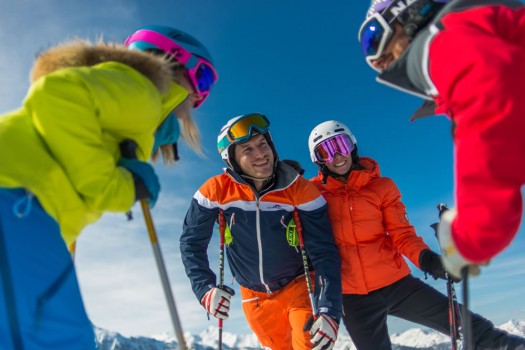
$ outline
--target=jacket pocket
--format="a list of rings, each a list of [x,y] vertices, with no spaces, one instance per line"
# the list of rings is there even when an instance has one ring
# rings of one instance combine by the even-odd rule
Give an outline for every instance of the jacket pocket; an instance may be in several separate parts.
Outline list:
[[[35,328],[38,329],[43,318],[45,313],[46,307],[49,303],[61,290],[65,286],[66,282],[74,271],[74,266],[72,262],[69,262],[55,280],[51,284],[38,298],[36,304]]]

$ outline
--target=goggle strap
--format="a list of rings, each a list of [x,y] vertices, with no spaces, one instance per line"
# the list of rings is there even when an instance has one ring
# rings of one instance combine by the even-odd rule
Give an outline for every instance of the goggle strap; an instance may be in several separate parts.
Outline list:
[[[139,40],[143,40],[153,44],[169,54],[178,61],[182,63],[186,66],[190,60],[193,55],[187,50],[183,47],[174,42],[173,40],[166,36],[151,30],[143,29],[134,34],[133,38],[137,41]],[[193,67],[185,67],[189,69]]]
[[[391,3],[383,10],[382,9],[381,13],[377,12],[386,22],[390,24],[398,17],[400,13],[406,10],[410,5],[406,5],[401,1],[396,0]],[[400,4],[405,7],[400,8],[398,12],[393,12],[392,9],[393,8],[399,5]]]

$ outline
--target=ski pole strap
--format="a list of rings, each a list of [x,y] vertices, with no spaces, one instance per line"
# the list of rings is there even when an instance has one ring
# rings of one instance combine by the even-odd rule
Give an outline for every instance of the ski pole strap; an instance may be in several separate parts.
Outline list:
[[[308,292],[312,310],[313,314],[313,320],[315,320],[317,316],[317,311],[315,299],[311,279],[308,259],[305,248],[302,233],[302,227],[298,211],[295,207],[293,213],[296,226],[297,235],[300,249],[302,257],[303,265],[307,287]]]
[[[232,243],[233,239],[231,231],[228,224],[225,223],[224,232],[224,243],[227,247],[228,246]],[[220,225],[217,229],[219,233],[220,234],[222,235],[220,227]]]
[[[298,247],[299,245],[299,241],[297,229],[297,226],[294,219],[292,218],[288,224],[287,226],[286,233],[286,238],[289,245],[293,247]]]
[[[226,225],[225,220],[224,211],[220,209],[219,212],[219,225],[220,239],[221,249],[224,244],[225,240],[225,233]]]

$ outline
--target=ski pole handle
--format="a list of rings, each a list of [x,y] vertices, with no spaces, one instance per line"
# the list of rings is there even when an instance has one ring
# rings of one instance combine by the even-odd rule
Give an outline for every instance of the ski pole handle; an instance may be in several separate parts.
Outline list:
[[[128,139],[123,141],[122,141],[119,146],[122,157],[130,159],[137,159],[137,155],[136,154],[138,146],[136,142],[134,140]]]
[[[447,204],[443,203],[439,203],[437,206],[437,208],[439,212],[439,218],[441,218],[442,214],[448,210]]]
[[[126,139],[119,144],[120,151],[123,158],[133,159],[137,159],[136,152],[138,146],[136,142],[135,141],[130,139]],[[133,219],[133,214],[131,210],[125,213],[128,221],[134,220]]]
[[[438,212],[439,210],[439,218],[441,218],[442,214],[448,210],[448,208],[446,204],[444,203],[439,203],[437,206]],[[434,223],[430,225],[434,231],[436,239],[437,237],[438,239],[438,230],[437,232],[438,223]]]

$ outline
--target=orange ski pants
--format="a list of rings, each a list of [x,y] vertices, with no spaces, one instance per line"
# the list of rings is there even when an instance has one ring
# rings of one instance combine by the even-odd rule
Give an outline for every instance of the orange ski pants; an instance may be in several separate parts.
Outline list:
[[[304,275],[296,278],[283,288],[270,294],[254,291],[241,286],[242,304],[244,313],[249,325],[258,338],[261,344],[265,349],[278,350],[296,350],[311,349],[310,334],[303,331],[304,325],[312,314],[310,300]]]

